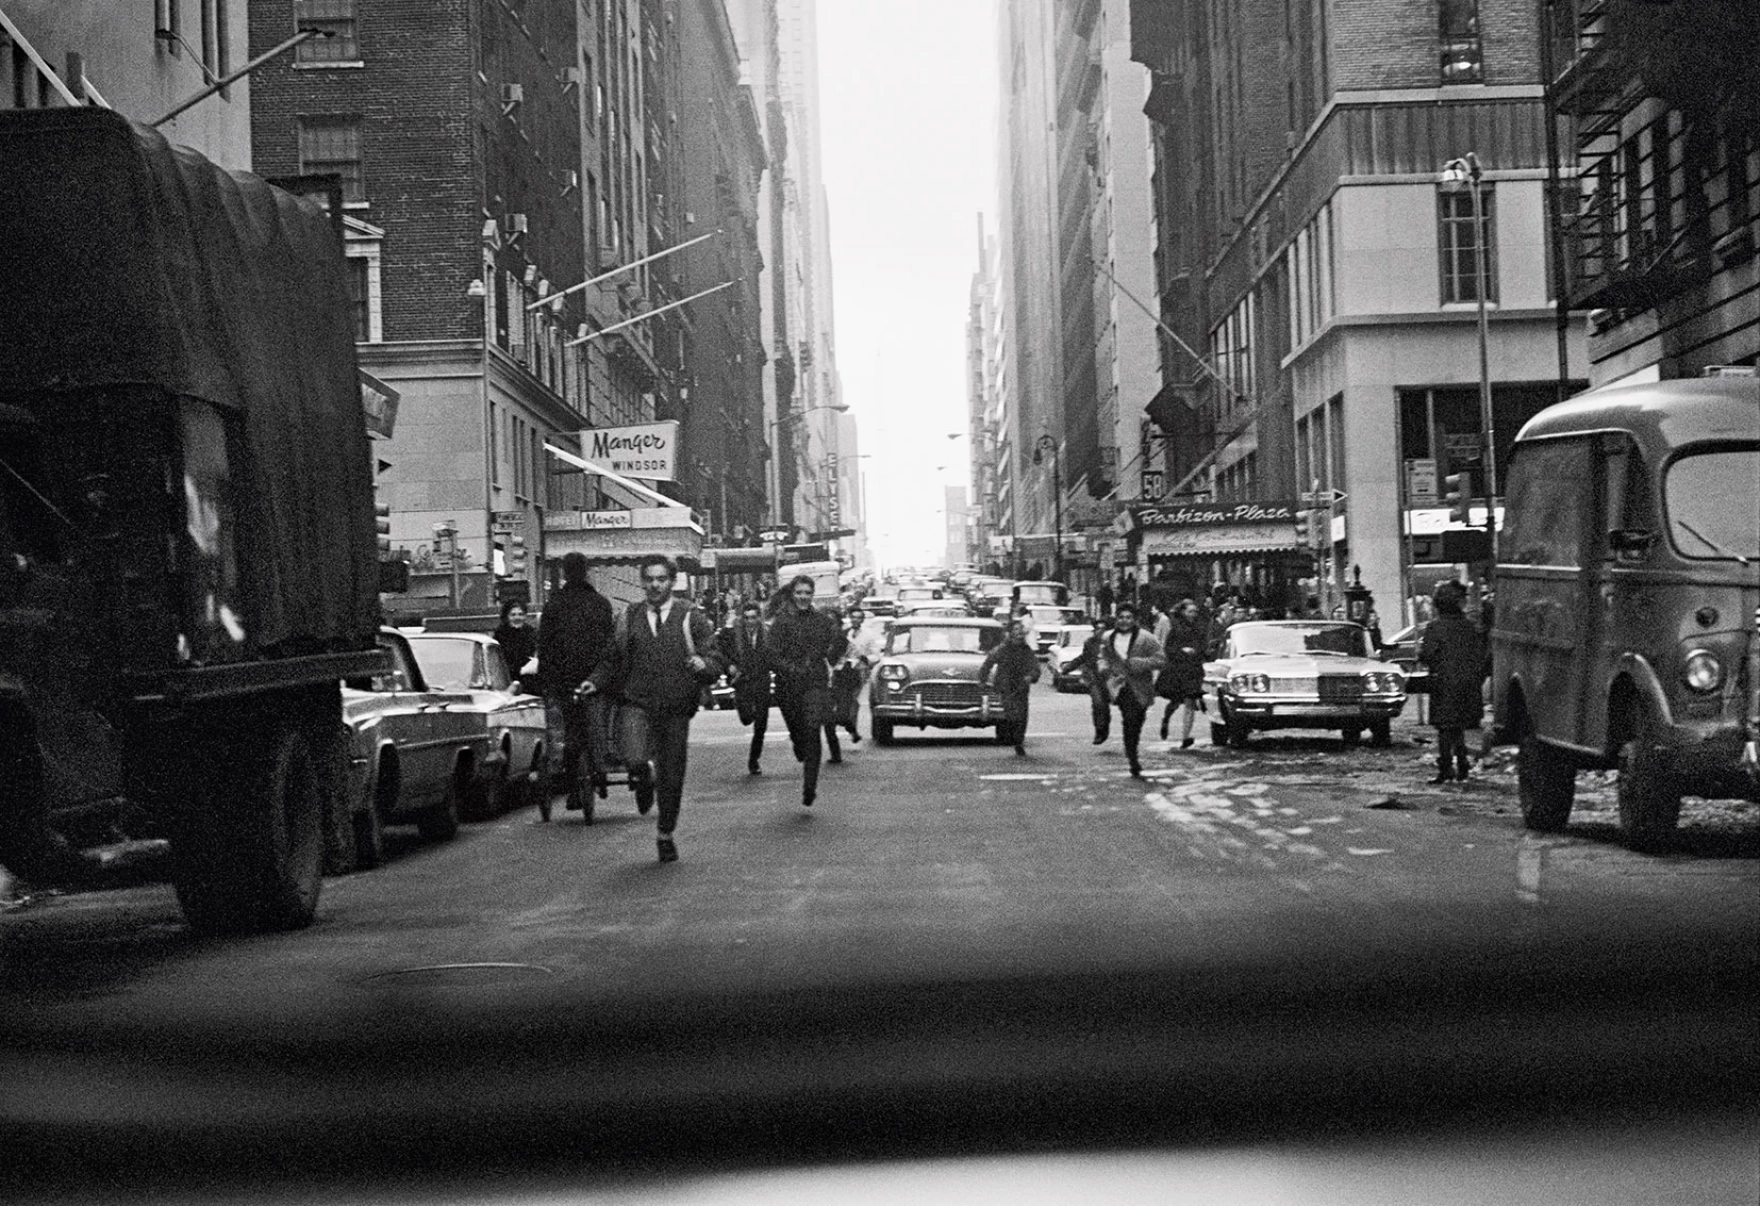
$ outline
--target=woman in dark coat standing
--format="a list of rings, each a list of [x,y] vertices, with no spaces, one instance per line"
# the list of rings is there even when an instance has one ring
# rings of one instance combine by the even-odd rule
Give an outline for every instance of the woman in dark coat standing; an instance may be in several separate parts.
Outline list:
[[[1168,738],[1171,719],[1176,709],[1184,705],[1181,727],[1181,749],[1191,748],[1193,742],[1191,731],[1196,713],[1202,709],[1204,653],[1207,640],[1207,627],[1194,600],[1186,598],[1172,609],[1164,642],[1167,666],[1158,677],[1157,693],[1167,701],[1161,723],[1160,735],[1164,741]]]
[[[1487,675],[1485,638],[1476,625],[1462,613],[1465,591],[1458,582],[1439,583],[1433,596],[1436,617],[1426,626],[1417,659],[1429,669],[1430,722],[1438,731],[1438,772],[1432,784],[1468,779],[1469,762],[1463,730],[1480,728],[1482,713],[1482,684]]]

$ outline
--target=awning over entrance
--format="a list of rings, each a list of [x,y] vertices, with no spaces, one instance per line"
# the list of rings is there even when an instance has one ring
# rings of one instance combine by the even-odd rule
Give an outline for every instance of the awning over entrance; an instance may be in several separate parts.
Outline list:
[[[638,564],[645,556],[662,555],[672,558],[686,571],[697,572],[702,568],[702,530],[686,507],[658,507],[615,511],[558,511],[544,514],[545,558],[556,559],[571,552],[579,552],[596,564]]]
[[[778,550],[775,546],[753,547],[729,547],[705,549],[702,554],[702,562],[705,570],[715,570],[726,573],[759,573],[775,571],[779,564]]]

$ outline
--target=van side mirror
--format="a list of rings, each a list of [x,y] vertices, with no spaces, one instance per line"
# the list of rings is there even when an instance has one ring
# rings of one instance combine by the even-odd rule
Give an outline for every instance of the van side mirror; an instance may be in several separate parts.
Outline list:
[[[1613,529],[1608,532],[1608,546],[1611,551],[1623,557],[1630,556],[1640,556],[1648,551],[1655,541],[1655,533],[1637,529]]]

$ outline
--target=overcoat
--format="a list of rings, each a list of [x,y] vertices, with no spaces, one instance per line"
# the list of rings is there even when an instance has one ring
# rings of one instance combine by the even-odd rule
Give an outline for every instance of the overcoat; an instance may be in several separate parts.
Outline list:
[[[1100,671],[1112,699],[1116,702],[1123,691],[1129,690],[1144,708],[1154,703],[1156,677],[1166,662],[1165,651],[1152,634],[1139,629],[1133,632],[1126,658],[1120,659],[1116,646],[1117,632],[1107,634],[1099,649]]]
[[[1164,641],[1167,665],[1157,680],[1158,695],[1170,700],[1180,701],[1203,695],[1204,661],[1207,634],[1206,627],[1201,622],[1192,623],[1176,616],[1170,619]]]
[[[1487,676],[1485,639],[1472,620],[1461,614],[1444,614],[1429,622],[1425,629],[1417,659],[1429,669],[1429,723],[1438,728],[1476,728],[1480,726],[1483,709],[1481,685]]]
[[[1039,680],[1041,671],[1037,656],[1029,644],[1006,641],[990,652],[980,668],[980,681],[989,680],[993,674],[995,688],[1001,697],[1005,722],[1018,724],[1027,718],[1031,686]]]

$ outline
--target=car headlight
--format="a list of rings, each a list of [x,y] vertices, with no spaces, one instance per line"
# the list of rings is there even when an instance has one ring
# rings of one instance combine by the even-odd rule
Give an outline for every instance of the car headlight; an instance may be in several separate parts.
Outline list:
[[[908,677],[908,671],[903,665],[887,663],[880,666],[877,672],[880,678],[891,680],[903,680]]]
[[[1245,694],[1252,693],[1268,693],[1271,688],[1269,677],[1262,674],[1239,674],[1231,676],[1229,682],[1230,688],[1237,693]]]
[[[1723,666],[1714,654],[1706,650],[1698,649],[1688,654],[1683,667],[1682,678],[1689,689],[1703,693],[1715,692],[1723,683]]]
[[[1364,675],[1364,688],[1367,693],[1390,693],[1399,691],[1402,686],[1401,676],[1396,673],[1386,672],[1372,672]]]

